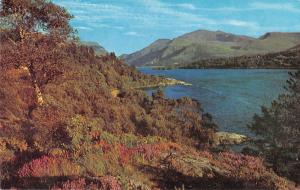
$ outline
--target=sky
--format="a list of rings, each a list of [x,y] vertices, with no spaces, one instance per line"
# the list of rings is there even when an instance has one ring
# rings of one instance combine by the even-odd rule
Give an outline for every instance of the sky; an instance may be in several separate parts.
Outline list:
[[[254,37],[258,37],[267,32],[300,32],[300,0],[53,0],[53,2],[65,7],[75,17],[71,22],[72,26],[77,29],[80,39],[86,41],[93,41],[97,42],[110,52],[114,52],[118,55],[135,52],[147,46],[158,39],[171,39],[186,33],[202,29],[210,30],[214,31],[219,30],[236,34],[248,35]]]

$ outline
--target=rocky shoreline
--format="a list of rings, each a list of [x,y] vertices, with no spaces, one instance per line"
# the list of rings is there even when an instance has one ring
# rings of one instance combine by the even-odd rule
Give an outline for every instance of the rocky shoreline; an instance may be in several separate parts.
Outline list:
[[[179,85],[186,86],[192,86],[192,84],[191,83],[187,83],[187,82],[171,78],[164,78],[164,80],[160,82],[155,84],[151,84],[142,86],[135,87],[135,89],[140,89],[155,88],[169,86]]]
[[[218,131],[220,132],[216,132],[215,136],[215,142],[213,142],[217,145],[238,145],[246,142],[250,140],[250,138],[244,135],[239,134],[235,133],[226,132],[222,131]]]

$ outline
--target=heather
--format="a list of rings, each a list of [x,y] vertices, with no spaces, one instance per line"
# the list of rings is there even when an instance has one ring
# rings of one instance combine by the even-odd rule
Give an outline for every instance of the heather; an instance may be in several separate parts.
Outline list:
[[[148,85],[157,85],[166,79],[141,74],[135,69],[127,66],[113,54],[102,56],[95,55],[93,49],[79,44],[68,22],[72,17],[66,10],[47,1],[39,0],[34,1],[20,0],[7,1],[2,0],[1,18],[6,23],[1,31],[0,64],[1,71],[0,80],[0,150],[1,188],[35,189],[172,189],[176,187],[189,186],[197,188],[238,188],[293,189],[293,184],[287,180],[278,176],[271,170],[265,167],[260,158],[229,152],[214,152],[210,150],[214,145],[214,139],[217,128],[209,115],[204,113],[199,102],[189,98],[167,99],[160,90],[149,97],[137,87]]]

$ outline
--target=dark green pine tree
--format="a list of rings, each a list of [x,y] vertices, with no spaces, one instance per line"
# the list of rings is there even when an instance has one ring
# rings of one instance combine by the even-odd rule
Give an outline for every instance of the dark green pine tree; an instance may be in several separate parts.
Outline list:
[[[300,182],[300,106],[300,70],[295,73],[290,73],[291,77],[287,82],[287,86],[285,88],[287,93],[279,96],[277,100],[273,101],[271,106],[268,108],[262,106],[262,115],[254,115],[253,122],[249,127],[259,137],[254,142],[259,152],[272,167],[274,171],[295,181]]]

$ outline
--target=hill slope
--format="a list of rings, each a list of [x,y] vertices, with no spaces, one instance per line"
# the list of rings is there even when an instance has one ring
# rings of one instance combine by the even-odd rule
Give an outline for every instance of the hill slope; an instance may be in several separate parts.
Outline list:
[[[100,45],[99,43],[95,42],[85,41],[81,41],[80,44],[88,47],[92,47],[94,50],[96,55],[100,55],[99,56],[108,54],[107,50]]]
[[[125,61],[131,64],[130,65],[140,66],[144,65],[144,63],[151,63],[156,61],[156,60],[163,52],[168,46],[168,45],[171,41],[172,40],[164,39],[159,39],[151,44],[147,47],[139,51],[132,54],[123,55],[119,58],[127,60]]]
[[[215,153],[206,151],[213,145],[216,130],[210,116],[204,114],[198,102],[189,98],[168,99],[158,92],[149,97],[143,92],[132,87],[157,83],[157,78],[142,74],[121,62],[112,54],[105,56],[96,56],[88,47],[78,46],[74,43],[58,42],[46,36],[36,39],[27,39],[21,42],[13,43],[9,40],[1,40],[0,53],[4,57],[0,61],[1,74],[0,79],[0,163],[1,167],[0,186],[5,189],[13,188],[24,189],[129,189],[172,189],[185,184],[199,189],[205,185],[208,189],[224,189],[233,187],[241,189],[250,185],[255,189],[292,189],[294,185],[266,168],[259,158],[236,153],[225,152]],[[118,89],[119,93],[113,96],[112,89]]]
[[[254,55],[234,57],[224,58],[210,59],[197,61],[193,63],[187,64],[178,65],[177,68],[197,69],[198,68],[300,68],[300,44],[294,47],[287,50],[273,53]]]
[[[181,64],[186,64],[195,62],[201,60],[214,58],[231,57],[245,55],[251,55],[282,51],[290,48],[300,43],[300,33],[267,33],[259,38],[255,38],[227,33],[220,31],[215,31],[199,30],[178,37],[172,40],[164,40],[163,42],[157,41],[145,48],[135,53],[129,55],[125,55],[121,57],[127,64],[136,66],[151,65],[163,65],[167,66]]]

